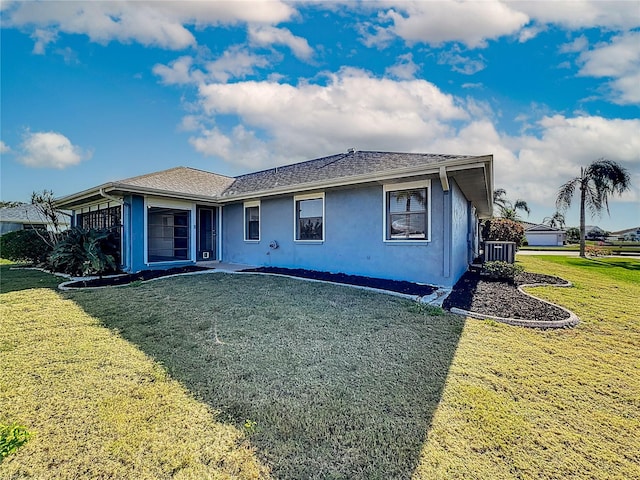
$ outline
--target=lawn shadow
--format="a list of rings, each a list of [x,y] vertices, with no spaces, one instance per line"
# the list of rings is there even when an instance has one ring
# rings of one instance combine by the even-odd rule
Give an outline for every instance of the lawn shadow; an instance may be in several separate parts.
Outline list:
[[[58,285],[66,279],[54,275],[37,270],[26,268],[22,268],[19,266],[9,264],[5,265],[0,265],[0,294],[37,288],[42,288],[57,289]]]
[[[320,284],[285,278],[220,273],[160,280],[136,286],[64,293],[86,311],[159,362],[198,398],[220,412],[219,419],[244,429],[275,478],[410,478],[416,466],[444,386],[464,325],[464,318],[452,315],[429,316],[411,302],[396,297],[332,285]]]
[[[589,264],[585,265],[593,267],[595,266],[610,267],[614,268],[617,267],[629,270],[636,271],[640,271],[640,262],[636,261],[618,259],[606,261],[601,261],[592,257],[590,260],[593,264],[589,265]]]

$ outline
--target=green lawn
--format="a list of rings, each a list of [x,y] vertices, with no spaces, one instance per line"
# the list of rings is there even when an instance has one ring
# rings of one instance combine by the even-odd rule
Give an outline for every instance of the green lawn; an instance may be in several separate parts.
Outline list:
[[[640,253],[640,242],[628,242],[620,241],[601,246],[599,241],[587,241],[586,246],[597,246],[605,249],[616,255],[621,254],[636,254]],[[580,247],[579,244],[568,244],[561,246],[530,246],[526,245],[519,248],[522,250],[547,251],[579,251]]]
[[[6,293],[12,291],[16,291],[35,288],[43,288],[56,289],[58,284],[63,282],[66,278],[56,276],[43,274],[39,271],[24,268],[20,268],[20,265],[16,265],[3,259],[0,259],[0,293]]]
[[[520,260],[527,270],[559,275],[575,283],[573,288],[536,287],[535,293],[574,310],[583,321],[573,330],[540,331],[429,313],[402,299],[348,288],[274,277],[216,274],[166,279],[129,287],[60,294],[48,289],[9,291],[0,296],[2,310],[0,336],[0,422],[18,422],[36,433],[33,439],[0,465],[0,477],[115,478],[256,478],[270,473],[275,478],[403,478],[426,479],[599,478],[640,479],[640,363],[640,262],[626,259],[588,260],[564,257],[525,257]],[[14,279],[2,268],[3,291]]]

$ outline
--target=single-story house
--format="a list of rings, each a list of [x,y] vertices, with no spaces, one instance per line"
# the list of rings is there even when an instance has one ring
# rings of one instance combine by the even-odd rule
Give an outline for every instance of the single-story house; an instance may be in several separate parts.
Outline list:
[[[553,227],[548,225],[531,223],[530,222],[520,221],[525,230],[525,235],[528,246],[561,246],[565,244],[566,240],[566,230]]]
[[[0,235],[10,232],[24,229],[37,228],[45,230],[52,230],[53,226],[47,218],[46,219],[34,204],[20,204],[12,207],[0,207]],[[70,223],[70,218],[62,213],[58,215],[58,227],[63,230],[69,227]]]
[[[640,227],[636,227],[627,229],[611,232],[607,238],[607,240],[612,241],[640,241]]]
[[[128,272],[185,265],[208,261],[307,269],[450,286],[456,282],[479,252],[478,220],[492,215],[493,155],[475,156],[357,151],[351,149],[347,152],[239,176],[230,177],[186,167],[180,167],[104,184],[57,199],[57,207],[72,211],[74,225],[121,228],[121,268]]]

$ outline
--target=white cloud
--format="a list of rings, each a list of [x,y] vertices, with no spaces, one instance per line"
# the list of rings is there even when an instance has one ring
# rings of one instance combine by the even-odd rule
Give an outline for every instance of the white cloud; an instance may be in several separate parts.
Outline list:
[[[195,45],[195,37],[184,25],[193,25],[197,28],[220,25],[242,23],[277,23],[288,20],[296,12],[292,7],[279,0],[254,0],[250,2],[224,2],[213,0],[190,2],[168,1],[74,2],[53,0],[44,2],[13,2],[3,8],[4,26],[34,27],[33,37],[36,41],[33,53],[43,53],[47,44],[54,41],[58,32],[87,35],[94,42],[105,44],[111,41],[132,42],[175,50]]]
[[[536,37],[540,33],[546,30],[546,27],[542,25],[534,25],[529,27],[523,28],[518,35],[518,39],[520,43],[524,43]]]
[[[44,29],[36,28],[31,37],[35,42],[32,52],[37,55],[43,55],[45,51],[48,44],[54,42],[57,38],[57,33],[54,31]]]
[[[255,68],[263,68],[269,66],[269,61],[264,57],[253,53],[241,46],[232,46],[219,58],[206,64],[206,69],[208,73],[207,78],[217,81],[226,82],[230,79],[244,78],[255,73]]]
[[[397,81],[372,77],[364,71],[353,69],[344,69],[330,76],[326,85],[302,83],[297,86],[272,82],[242,82],[226,84],[213,83],[200,86],[200,103],[204,114],[214,123],[219,115],[236,116],[244,131],[224,132],[219,129],[205,129],[190,141],[199,151],[212,155],[219,155],[227,161],[249,158],[253,167],[263,167],[315,155],[319,152],[336,152],[353,145],[365,145],[370,149],[384,149],[422,151],[435,138],[452,135],[448,122],[468,119],[469,115],[453,96],[445,94],[434,85],[424,80]],[[252,153],[256,148],[265,154],[258,157]],[[243,150],[243,145],[251,145],[251,149]]]
[[[18,161],[30,167],[44,167],[62,169],[75,165],[92,156],[91,152],[85,151],[79,147],[73,145],[68,138],[59,133],[53,132],[38,132],[34,133],[28,132],[25,136],[22,146],[22,153]]]
[[[589,42],[585,35],[580,35],[571,42],[561,45],[559,52],[562,53],[575,53],[584,51],[588,48]]]
[[[583,65],[580,71],[581,75],[599,77],[615,77],[620,76],[630,71],[638,70],[640,67],[640,32],[631,32],[614,37],[609,44],[600,44],[593,49],[583,53],[580,57],[580,61]]]
[[[2,141],[0,141],[0,154],[2,154],[9,153],[11,150],[11,148]]]
[[[171,62],[168,66],[161,64],[157,64],[152,68],[153,73],[161,78],[162,83],[169,85],[196,83],[201,80],[203,76],[202,72],[198,72],[192,71],[194,60],[192,56],[182,56]]]
[[[577,0],[569,1],[545,1],[533,0],[527,1],[514,0],[506,2],[508,6],[525,14],[540,23],[547,24],[555,24],[573,30],[596,27],[608,29],[630,29],[640,25],[640,10],[636,1]]]
[[[256,68],[263,68],[269,66],[269,60],[265,57],[253,53],[244,47],[238,45],[229,47],[218,59],[206,62],[189,56],[183,56],[173,61],[169,65],[157,64],[153,67],[153,73],[159,76],[163,84],[172,85],[199,84],[209,81],[226,82],[232,79],[244,78],[255,73]],[[196,66],[196,62],[202,62],[201,69]]]
[[[538,121],[526,118],[530,125],[522,134],[511,136],[498,131],[492,119],[495,115],[488,104],[470,98],[462,99],[448,95],[429,82],[418,79],[401,81],[388,78],[376,78],[364,71],[346,68],[329,75],[326,85],[301,82],[297,85],[266,82],[213,83],[200,85],[198,101],[201,109],[196,116],[190,115],[185,120],[193,132],[190,142],[199,153],[215,157],[250,170],[270,167],[342,151],[351,146],[368,150],[432,152],[459,154],[494,154],[496,185],[506,187],[513,198],[522,198],[552,210],[558,186],[580,172],[581,167],[602,156],[620,162],[633,172],[640,169],[640,120],[609,119],[585,115],[570,117],[550,113],[545,106],[531,106]],[[639,184],[621,201],[631,201],[640,198]],[[224,123],[230,118],[238,119],[232,125]]]
[[[448,42],[460,42],[471,48],[485,47],[487,40],[516,33],[529,22],[528,16],[497,0],[481,1],[463,1],[446,0],[435,2],[416,1],[396,2],[382,2],[383,5],[394,5],[386,13],[382,20],[392,21],[392,26],[387,28],[410,44],[421,42],[433,45],[438,45]]]
[[[556,1],[490,0],[486,1],[464,0],[418,1],[384,0],[376,2],[362,2],[361,9],[380,9],[377,22],[363,23],[360,28],[364,43],[368,46],[386,47],[396,35],[410,44],[421,42],[436,46],[450,42],[459,42],[470,48],[484,48],[488,40],[515,35],[520,42],[526,42],[547,29],[549,25],[556,25],[569,30],[596,28],[608,30],[629,30],[640,26],[640,10],[636,1],[613,1],[591,0]]]
[[[450,51],[443,52],[439,55],[438,62],[440,64],[450,65],[452,70],[467,75],[472,75],[484,69],[486,67],[481,55],[478,59],[474,59],[460,55],[460,51],[458,48],[454,48]]]
[[[502,164],[496,164],[496,177],[501,179],[501,185],[518,185],[517,191],[520,196],[542,204],[552,205],[559,186],[567,180],[578,175],[581,166],[585,166],[598,158],[605,157],[624,164],[632,171],[637,171],[640,167],[640,137],[637,132],[640,131],[640,120],[608,119],[596,116],[565,117],[561,115],[543,117],[538,123],[540,130],[539,135],[524,135],[520,137],[503,138],[502,142],[514,152],[514,156]],[[633,195],[637,197],[640,185],[635,185]]]
[[[390,67],[385,70],[386,75],[402,80],[409,80],[415,78],[415,75],[419,67],[413,61],[413,55],[410,53],[404,55],[400,55],[396,64]]]
[[[284,45],[290,48],[294,55],[298,58],[304,60],[309,60],[313,55],[314,51],[309,45],[306,39],[293,35],[288,29],[262,25],[251,25],[248,32],[250,41],[253,45],[262,46],[270,46],[276,44]]]
[[[640,32],[629,32],[613,37],[609,44],[601,44],[590,50],[583,52],[577,62],[582,65],[578,75],[594,77],[608,77],[613,79],[609,85],[613,91],[613,100],[618,103],[625,104],[640,104]]]

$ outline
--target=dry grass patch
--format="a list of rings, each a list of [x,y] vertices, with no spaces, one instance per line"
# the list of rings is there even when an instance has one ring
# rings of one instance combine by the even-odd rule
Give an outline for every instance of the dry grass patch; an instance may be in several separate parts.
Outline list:
[[[165,370],[133,345],[102,326],[75,304],[51,290],[36,289],[11,292],[0,296],[2,327],[0,331],[0,423],[16,423],[26,426],[34,435],[23,447],[0,463],[0,478],[118,478],[157,479],[258,478],[266,476],[266,471],[257,460],[242,431],[218,420],[215,411],[194,399],[178,382],[169,378]]]
[[[636,479],[640,478],[640,366],[638,354],[640,348],[640,262],[608,260],[600,263],[563,257],[523,257],[522,262],[528,271],[556,275],[574,282],[575,288],[546,287],[531,289],[537,295],[572,309],[583,320],[578,327],[570,330],[538,331],[473,320],[467,322],[451,367],[441,403],[437,410],[414,479],[514,479]]]

